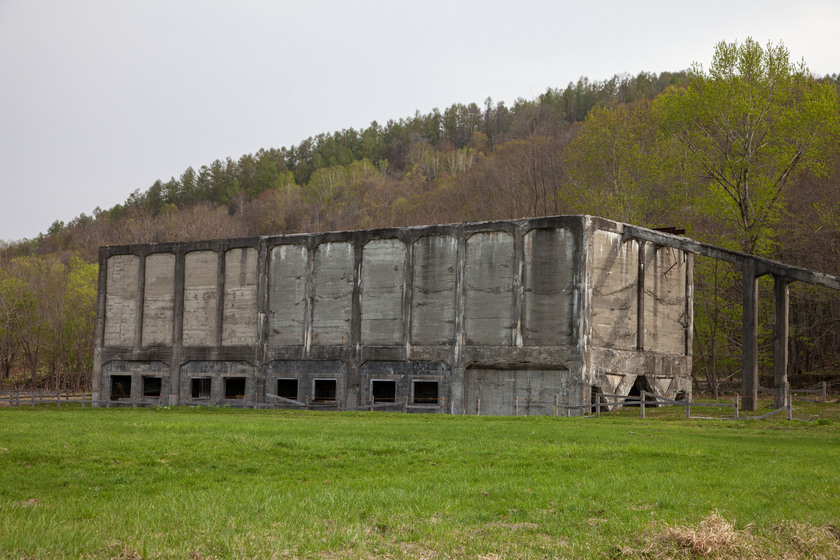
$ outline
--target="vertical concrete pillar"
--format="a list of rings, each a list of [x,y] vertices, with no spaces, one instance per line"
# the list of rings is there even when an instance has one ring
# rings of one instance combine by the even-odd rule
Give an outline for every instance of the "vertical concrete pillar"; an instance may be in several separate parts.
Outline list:
[[[403,287],[403,292],[401,305],[402,309],[402,330],[403,336],[400,344],[406,349],[405,360],[411,360],[412,320],[412,315],[414,287],[414,244],[417,239],[411,239],[411,241],[406,243],[406,252],[404,264]]]
[[[742,407],[746,410],[753,411],[757,410],[758,386],[758,348],[757,344],[758,332],[758,282],[755,271],[755,260],[746,257],[742,266],[743,303],[742,366]]]
[[[173,317],[172,350],[170,368],[170,380],[168,405],[181,405],[181,354],[183,341],[185,274],[185,261],[186,253],[182,250],[178,250],[175,255],[174,290]]]
[[[92,407],[96,407],[100,406],[99,402],[102,398],[103,364],[102,350],[104,345],[104,332],[106,309],[107,275],[107,259],[104,253],[100,250],[99,255],[98,278],[98,288],[96,307],[96,318],[94,338],[93,368],[92,385]]]
[[[253,400],[255,404],[264,404],[266,400],[266,384],[267,370],[266,366],[267,344],[269,334],[268,319],[269,310],[268,304],[269,253],[267,241],[263,237],[260,241],[258,249],[257,304],[258,319],[257,342],[255,349],[255,367]]]
[[[778,276],[774,276],[774,288],[775,310],[773,360],[774,382],[774,406],[778,409],[787,405],[788,385],[787,376],[788,354],[788,325],[789,303],[789,285],[787,280]]]
[[[223,337],[224,327],[224,311],[225,289],[226,259],[226,252],[223,248],[217,251],[217,259],[218,271],[216,292],[217,296],[216,302],[217,306],[216,311],[216,322],[215,343],[216,347],[221,347],[224,343]]]
[[[524,238],[522,226],[517,226],[514,231],[513,252],[513,289],[512,316],[514,320],[512,335],[511,345],[515,347],[523,347],[523,303],[524,295],[523,278],[524,260],[523,256],[524,252]]]
[[[361,290],[363,254],[363,246],[360,236],[355,235],[352,240],[354,261],[353,272],[353,282],[351,298],[350,335],[350,345],[353,358],[349,363],[345,362],[347,369],[344,400],[347,406],[361,406],[361,376],[360,372],[362,319]]]
[[[637,291],[637,350],[645,350],[645,275],[645,269],[646,251],[647,245],[645,241],[640,241],[638,252],[638,268]]]
[[[685,289],[686,299],[686,308],[685,345],[685,356],[693,356],[693,336],[694,314],[694,284],[693,280],[694,268],[694,255],[691,253],[683,253],[686,265],[686,275],[685,279],[686,285]]]
[[[142,347],[142,336],[144,317],[145,286],[146,260],[147,254],[144,252],[139,255],[137,286],[137,307],[134,346],[135,349]]]
[[[455,284],[456,288],[455,301],[455,338],[454,357],[452,365],[450,391],[450,414],[462,414],[464,403],[464,381],[463,350],[466,338],[465,321],[465,285],[466,249],[466,234],[460,226],[457,231],[457,246],[455,272]]]

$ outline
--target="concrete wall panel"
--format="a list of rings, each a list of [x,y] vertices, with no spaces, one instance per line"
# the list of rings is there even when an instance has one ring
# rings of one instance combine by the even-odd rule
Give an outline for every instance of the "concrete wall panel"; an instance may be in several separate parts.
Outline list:
[[[369,242],[363,247],[361,277],[361,333],[362,343],[368,345],[397,345],[403,343],[403,312],[402,305],[405,277],[406,248],[403,242],[397,239],[383,239]]]
[[[515,322],[513,304],[514,268],[514,253],[513,236],[505,232],[487,232],[471,235],[466,242],[465,281],[465,331],[467,344],[492,345],[510,345],[512,341],[512,331]]]
[[[352,309],[352,298],[354,275],[354,253],[352,243],[332,242],[319,245],[315,252],[314,271],[314,292],[312,330],[312,340],[314,345],[344,345],[350,343],[350,336]]]
[[[218,264],[218,254],[214,251],[193,251],[185,255],[184,311],[183,316],[183,345],[188,346],[215,346],[217,342]]]
[[[567,229],[534,229],[524,236],[523,273],[523,344],[540,346],[557,345],[567,346],[572,344],[573,307],[575,267],[574,254],[574,235]]]
[[[517,370],[468,368],[464,375],[464,406],[467,414],[475,414],[478,410],[480,400],[480,415],[514,415],[517,411],[521,415],[554,415],[555,398],[562,405],[570,402],[570,385],[569,370]]]
[[[115,255],[107,259],[107,280],[105,314],[104,346],[134,346],[137,327],[139,296],[138,298],[138,280],[140,257],[133,255]]]
[[[455,344],[456,294],[456,269],[458,265],[458,243],[456,237],[449,235],[420,237],[413,245],[413,289],[411,325],[411,342],[416,345]]]
[[[686,263],[684,253],[667,247],[657,249],[653,244],[647,243],[645,247],[645,349],[672,354],[685,354],[685,330],[688,322],[686,306]]]
[[[308,251],[303,245],[281,245],[272,249],[269,276],[269,309],[268,316],[270,345],[303,345],[304,336],[306,305],[306,278]]]
[[[146,346],[158,344],[167,345],[172,344],[174,309],[175,275],[175,255],[170,253],[157,253],[146,256],[144,305],[143,314],[142,344]]]
[[[257,250],[253,248],[237,248],[226,251],[225,258],[224,306],[222,338],[222,345],[256,345],[258,324],[257,317],[257,302],[258,254]]]
[[[620,349],[635,349],[637,341],[637,328],[638,242],[634,241],[622,242],[621,234],[600,230],[594,232],[592,246],[592,266],[590,279],[592,292],[591,315],[592,345]]]

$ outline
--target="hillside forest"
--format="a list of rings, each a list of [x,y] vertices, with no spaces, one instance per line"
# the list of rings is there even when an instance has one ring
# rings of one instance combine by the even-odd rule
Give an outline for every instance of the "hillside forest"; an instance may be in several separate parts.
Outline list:
[[[695,65],[684,71],[617,75],[601,82],[583,78],[562,88],[550,88],[533,99],[518,99],[510,105],[487,98],[481,103],[455,103],[446,109],[310,137],[298,144],[210,162],[132,193],[123,204],[81,215],[67,223],[57,221],[39,237],[0,245],[0,383],[4,386],[82,390],[90,385],[99,246],[460,222],[567,214],[589,214],[649,227],[678,227],[697,240],[836,275],[840,272],[840,87],[837,74],[817,78],[802,62],[791,61],[785,45],[748,41],[717,44],[710,68]],[[726,264],[698,257],[695,266],[694,378],[704,388],[740,375],[741,275]],[[791,286],[789,368],[793,385],[814,373],[840,371],[840,293],[795,283]],[[768,280],[761,297],[761,351],[766,372],[771,360],[773,303]]]

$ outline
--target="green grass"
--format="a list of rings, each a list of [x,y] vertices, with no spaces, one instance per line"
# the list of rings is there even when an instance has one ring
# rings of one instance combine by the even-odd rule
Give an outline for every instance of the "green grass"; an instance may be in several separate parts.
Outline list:
[[[769,535],[789,522],[835,527],[840,521],[840,421],[790,422],[778,417],[761,421],[680,420],[681,410],[649,410],[646,421],[630,410],[597,418],[503,418],[464,416],[197,409],[86,409],[67,407],[0,409],[0,557],[72,558],[419,557],[530,557],[611,558],[620,547],[641,543],[657,524],[697,524],[714,511],[741,527]],[[832,415],[837,405],[809,405],[797,410],[796,417]]]

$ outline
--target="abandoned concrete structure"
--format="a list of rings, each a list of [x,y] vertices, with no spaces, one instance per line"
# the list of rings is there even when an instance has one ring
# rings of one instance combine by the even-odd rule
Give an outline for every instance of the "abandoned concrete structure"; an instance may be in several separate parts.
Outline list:
[[[629,394],[645,390],[670,398],[691,392],[693,254],[648,240],[626,234],[631,226],[591,216],[562,216],[532,219],[419,227],[101,248],[93,398],[100,403],[145,405],[229,404],[235,406],[299,406],[349,409],[370,407],[474,414],[480,405],[481,414],[553,414],[558,406],[590,404],[596,393]]]

